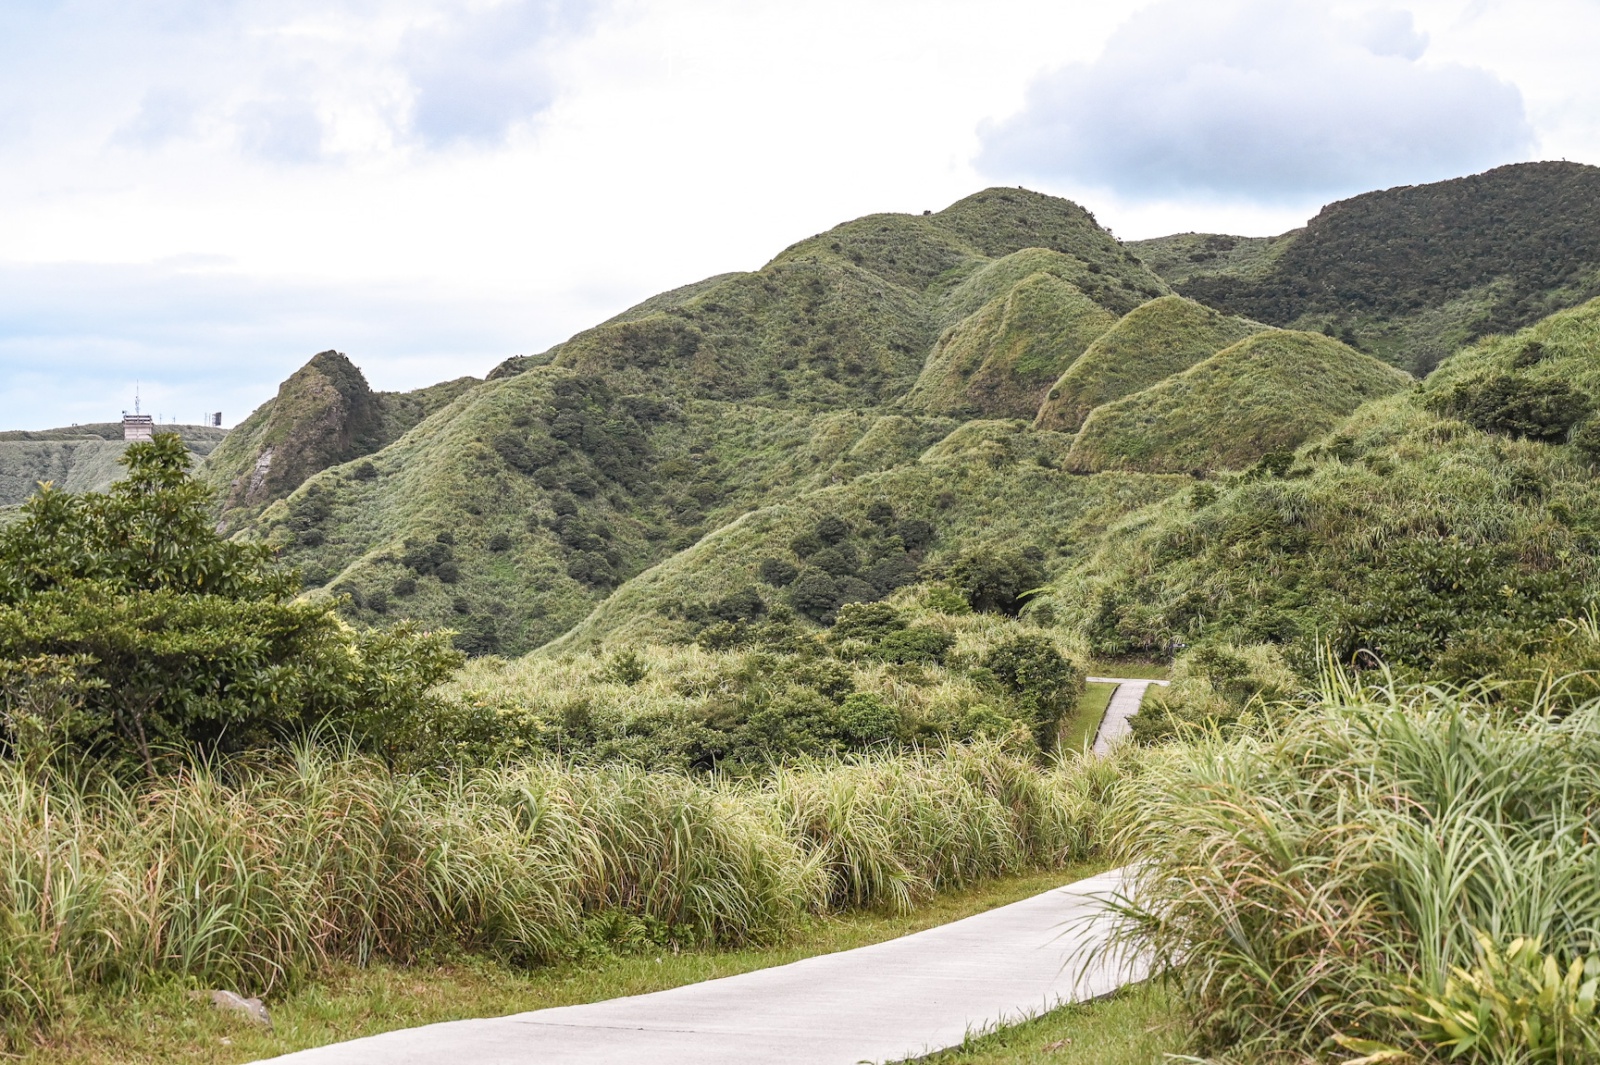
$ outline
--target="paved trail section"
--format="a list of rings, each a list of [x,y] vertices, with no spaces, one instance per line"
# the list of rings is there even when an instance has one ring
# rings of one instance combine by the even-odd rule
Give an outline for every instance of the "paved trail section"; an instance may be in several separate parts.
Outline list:
[[[1007,906],[888,942],[650,994],[487,1019],[443,1023],[385,1034],[269,1059],[279,1065],[761,1065],[850,1065],[901,1060],[959,1044],[970,1032],[1021,1020],[1066,1002],[1098,997],[1143,976],[1140,966],[1123,962],[1104,946],[1112,919],[1101,900],[1122,885],[1121,871],[1112,871]]]
[[[1170,682],[1159,680],[1088,677],[1086,682],[1114,684],[1118,686],[1112,697],[1098,731],[1093,746],[1093,754],[1106,755],[1115,743],[1129,735],[1131,728],[1128,719],[1138,712],[1148,687],[1152,684],[1166,686]]]

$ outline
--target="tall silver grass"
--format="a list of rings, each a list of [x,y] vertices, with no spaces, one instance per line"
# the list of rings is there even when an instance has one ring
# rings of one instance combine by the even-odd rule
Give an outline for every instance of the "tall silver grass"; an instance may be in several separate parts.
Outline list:
[[[1083,762],[1042,769],[991,745],[782,771],[766,784],[737,784],[625,767],[579,768],[546,761],[438,780],[394,774],[360,758],[307,747],[272,765],[199,766],[154,783],[127,783],[89,772],[43,777],[0,763],[0,1039],[19,1040],[59,1016],[68,997],[88,990],[130,988],[164,973],[261,993],[293,983],[336,961],[407,958],[429,947],[458,946],[534,962],[577,944],[589,917],[621,913],[659,923],[681,940],[738,944],[782,932],[805,914],[852,906],[907,907],[936,889],[1030,866],[1057,865],[1087,855],[1099,841],[1106,799],[1104,769]]]
[[[1180,981],[1211,1044],[1296,1054],[1328,1053],[1332,1036],[1404,1038],[1385,1007],[1396,984],[1439,991],[1453,966],[1472,967],[1479,930],[1500,943],[1532,935],[1565,957],[1588,953],[1600,939],[1600,707],[1590,706],[1559,720],[1542,701],[1507,712],[1476,690],[1358,688],[1336,677],[1325,694],[1325,712],[1303,715],[1280,736],[1178,747],[1147,763],[1143,791],[1122,809],[1125,847],[1143,854],[1142,871],[1128,901],[1129,935]]]

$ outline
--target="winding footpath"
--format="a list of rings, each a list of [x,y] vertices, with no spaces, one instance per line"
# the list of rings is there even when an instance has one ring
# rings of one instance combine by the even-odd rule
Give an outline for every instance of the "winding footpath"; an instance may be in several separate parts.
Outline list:
[[[1108,945],[1112,919],[1103,901],[1123,885],[1123,870],[1114,870],[1013,904],[891,941],[649,994],[486,1019],[449,1022],[392,1032],[268,1059],[280,1065],[846,1065],[900,1061],[959,1044],[968,1034],[1021,1020],[1068,1002],[1096,998],[1144,977],[1143,965],[1119,956]],[[1117,684],[1092,748],[1102,755],[1129,732],[1128,718],[1137,712],[1148,686],[1165,681],[1090,677],[1089,682]]]
[[[1112,919],[1102,900],[1123,883],[1118,869],[950,924],[879,944],[650,994],[487,1019],[443,1023],[389,1033],[269,1059],[280,1065],[767,1065],[845,1065],[897,1061],[958,1044],[971,1032],[1014,1022],[1064,1003],[1098,997],[1144,976],[1140,966],[1116,956],[1106,945]]]
[[[1106,755],[1115,743],[1129,735],[1131,728],[1128,720],[1137,712],[1150,685],[1168,686],[1169,681],[1159,680],[1088,677],[1086,682],[1112,684],[1117,685],[1098,730],[1092,749],[1096,755]]]

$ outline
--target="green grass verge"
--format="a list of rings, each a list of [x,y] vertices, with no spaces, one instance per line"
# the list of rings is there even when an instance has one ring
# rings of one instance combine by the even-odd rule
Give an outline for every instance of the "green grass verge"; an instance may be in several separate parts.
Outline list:
[[[1091,684],[1087,685],[1076,712],[1063,731],[1060,744],[1063,750],[1076,751],[1092,745],[1111,699],[1118,686],[1113,684]]]
[[[1168,680],[1172,678],[1173,670],[1171,664],[1134,658],[1093,659],[1088,668],[1087,676],[1092,676],[1123,679],[1137,679]]]
[[[925,1065],[1123,1065],[1153,1065],[1168,1060],[1165,1055],[1181,1051],[1186,1034],[1174,1015],[1173,1002],[1161,987],[1144,983],[1107,998],[1063,1007],[1024,1023],[971,1038],[961,1046],[918,1060]]]
[[[61,1031],[47,1043],[27,1049],[18,1059],[36,1065],[92,1065],[160,1063],[227,1065],[417,1025],[506,1014],[645,993],[746,972],[891,939],[1005,905],[1101,871],[1106,863],[1087,863],[1066,869],[994,879],[975,889],[938,895],[909,915],[866,912],[811,919],[770,948],[669,952],[652,948],[629,954],[608,953],[529,969],[517,969],[483,957],[465,955],[402,966],[340,967],[327,978],[267,1002],[275,1024],[270,1032],[190,998],[185,985],[175,982],[134,998],[81,998]]]

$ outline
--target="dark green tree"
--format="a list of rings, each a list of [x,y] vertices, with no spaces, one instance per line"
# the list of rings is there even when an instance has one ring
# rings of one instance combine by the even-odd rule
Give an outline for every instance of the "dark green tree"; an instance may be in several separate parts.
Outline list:
[[[187,472],[189,457],[177,434],[158,434],[153,441],[131,445],[123,458],[129,474],[106,493],[70,494],[45,486],[23,506],[20,520],[0,532],[0,696],[8,708],[26,704],[35,681],[71,695],[72,713],[62,714],[48,742],[106,756],[132,756],[152,771],[162,749],[240,751],[330,725],[376,747],[397,743],[431,705],[427,691],[460,662],[445,636],[403,627],[359,634],[340,620],[332,601],[297,601],[297,576],[277,566],[268,547],[225,540],[214,529],[208,490]],[[0,721],[0,742],[13,749],[24,737]],[[30,741],[47,742],[35,726]]]
[[[1084,687],[1084,675],[1074,664],[1063,656],[1053,642],[1043,635],[1023,634],[1011,637],[992,648],[983,661],[983,665],[994,677],[1028,721],[1040,748],[1047,751],[1055,749],[1063,720],[1076,709]]]

